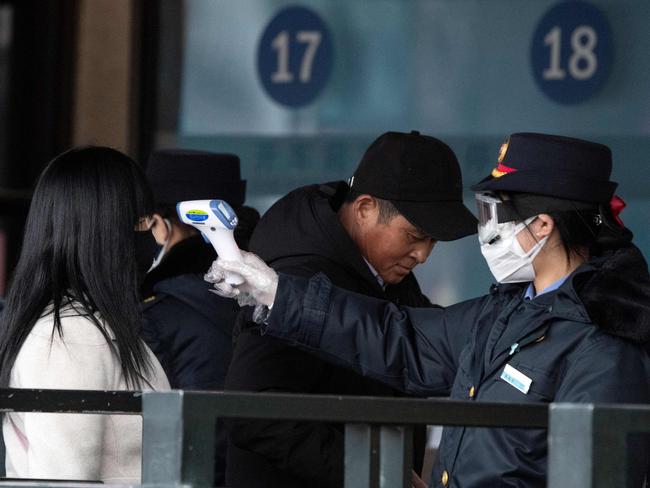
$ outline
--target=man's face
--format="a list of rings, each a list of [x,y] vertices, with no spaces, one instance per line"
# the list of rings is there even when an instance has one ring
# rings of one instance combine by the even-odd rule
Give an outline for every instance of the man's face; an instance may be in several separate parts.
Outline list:
[[[380,223],[378,209],[372,214],[368,216],[368,220],[362,225],[357,243],[367,261],[374,267],[386,284],[396,284],[402,281],[416,265],[424,263],[430,254],[436,241],[421,232],[401,215],[395,216],[387,223]]]

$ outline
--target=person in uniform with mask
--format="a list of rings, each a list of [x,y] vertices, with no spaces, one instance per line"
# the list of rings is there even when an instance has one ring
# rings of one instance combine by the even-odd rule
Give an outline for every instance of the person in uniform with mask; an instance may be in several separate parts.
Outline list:
[[[36,185],[27,220],[21,254],[11,282],[0,324],[0,380],[2,388],[106,390],[169,390],[169,384],[157,359],[139,336],[141,317],[138,285],[153,257],[155,242],[148,230],[153,202],[144,174],[138,165],[126,155],[106,147],[75,148],[58,156],[45,168]],[[119,415],[52,414],[15,412],[4,414],[3,431],[6,448],[6,472],[8,477],[71,480],[99,480],[111,484],[139,484],[141,469],[142,420],[138,416]]]
[[[209,275],[221,294],[255,302],[263,334],[278,338],[408,392],[429,395],[448,395],[455,400],[523,403],[548,402],[649,403],[650,278],[644,258],[617,214],[624,205],[614,194],[617,184],[609,180],[612,166],[610,148],[593,142],[546,134],[514,133],[501,148],[493,173],[474,186],[479,213],[478,233],[481,250],[498,283],[492,286],[488,295],[442,309],[414,309],[356,295],[335,288],[323,274],[307,280],[275,273],[253,255],[246,254],[243,263],[217,261]],[[432,486],[474,488],[491,486],[546,487],[547,443],[545,430],[445,427],[438,459],[432,475]],[[647,445],[640,443],[629,451],[635,454],[628,470],[629,486],[641,486],[648,457]],[[237,272],[247,281],[235,289],[221,280],[224,271]]]
[[[187,200],[222,199],[228,202],[237,213],[239,222],[234,234],[238,247],[248,250],[248,241],[259,218],[258,211],[244,205],[246,182],[240,178],[240,161],[237,155],[178,149],[166,149],[153,152],[148,162],[146,173],[153,190],[155,206],[150,229],[158,245],[158,250],[142,287],[144,324],[143,337],[158,358],[168,376],[172,388],[187,390],[222,390],[232,354],[232,331],[239,309],[235,302],[221,298],[210,292],[210,286],[203,279],[206,270],[217,256],[214,250],[195,228],[181,222],[176,213],[176,203]],[[224,484],[225,471],[226,435],[219,421],[217,428],[215,471],[215,484]]]

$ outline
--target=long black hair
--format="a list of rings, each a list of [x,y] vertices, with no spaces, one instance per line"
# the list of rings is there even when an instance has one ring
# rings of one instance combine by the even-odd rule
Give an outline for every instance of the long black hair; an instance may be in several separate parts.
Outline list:
[[[69,150],[52,160],[41,175],[35,189],[26,224],[22,252],[10,285],[5,308],[0,319],[0,385],[7,388],[12,367],[23,344],[39,317],[52,312],[54,320],[53,334],[63,335],[61,324],[61,310],[70,307],[93,322],[119,359],[125,380],[131,387],[139,387],[150,367],[144,346],[139,337],[140,319],[134,227],[141,217],[151,214],[153,199],[143,172],[133,160],[118,151],[104,147],[86,147]],[[111,340],[110,331],[116,340]]]

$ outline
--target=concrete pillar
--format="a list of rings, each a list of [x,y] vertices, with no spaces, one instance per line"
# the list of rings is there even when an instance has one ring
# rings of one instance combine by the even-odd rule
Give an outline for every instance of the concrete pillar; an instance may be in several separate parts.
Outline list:
[[[137,107],[137,47],[138,32],[135,19],[135,5],[133,0],[79,0],[79,16],[72,138],[74,145],[93,144],[110,146],[133,155],[136,153]]]

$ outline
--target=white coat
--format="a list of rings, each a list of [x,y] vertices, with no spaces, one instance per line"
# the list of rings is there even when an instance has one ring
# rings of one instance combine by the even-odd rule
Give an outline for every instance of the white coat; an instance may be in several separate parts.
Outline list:
[[[4,416],[3,431],[6,448],[6,471],[8,477],[87,480],[101,480],[106,483],[135,484],[140,482],[141,466],[142,418],[138,415],[11,413]],[[53,332],[53,315],[49,314],[39,319],[23,344],[11,372],[10,388],[114,390],[128,390],[118,358],[96,326],[89,319],[69,310],[62,312],[61,322],[63,337]],[[169,390],[169,383],[160,365],[150,350],[145,346],[152,368],[148,380],[154,390]],[[112,338],[112,333],[107,326],[108,333]],[[151,389],[145,385],[141,389]]]

